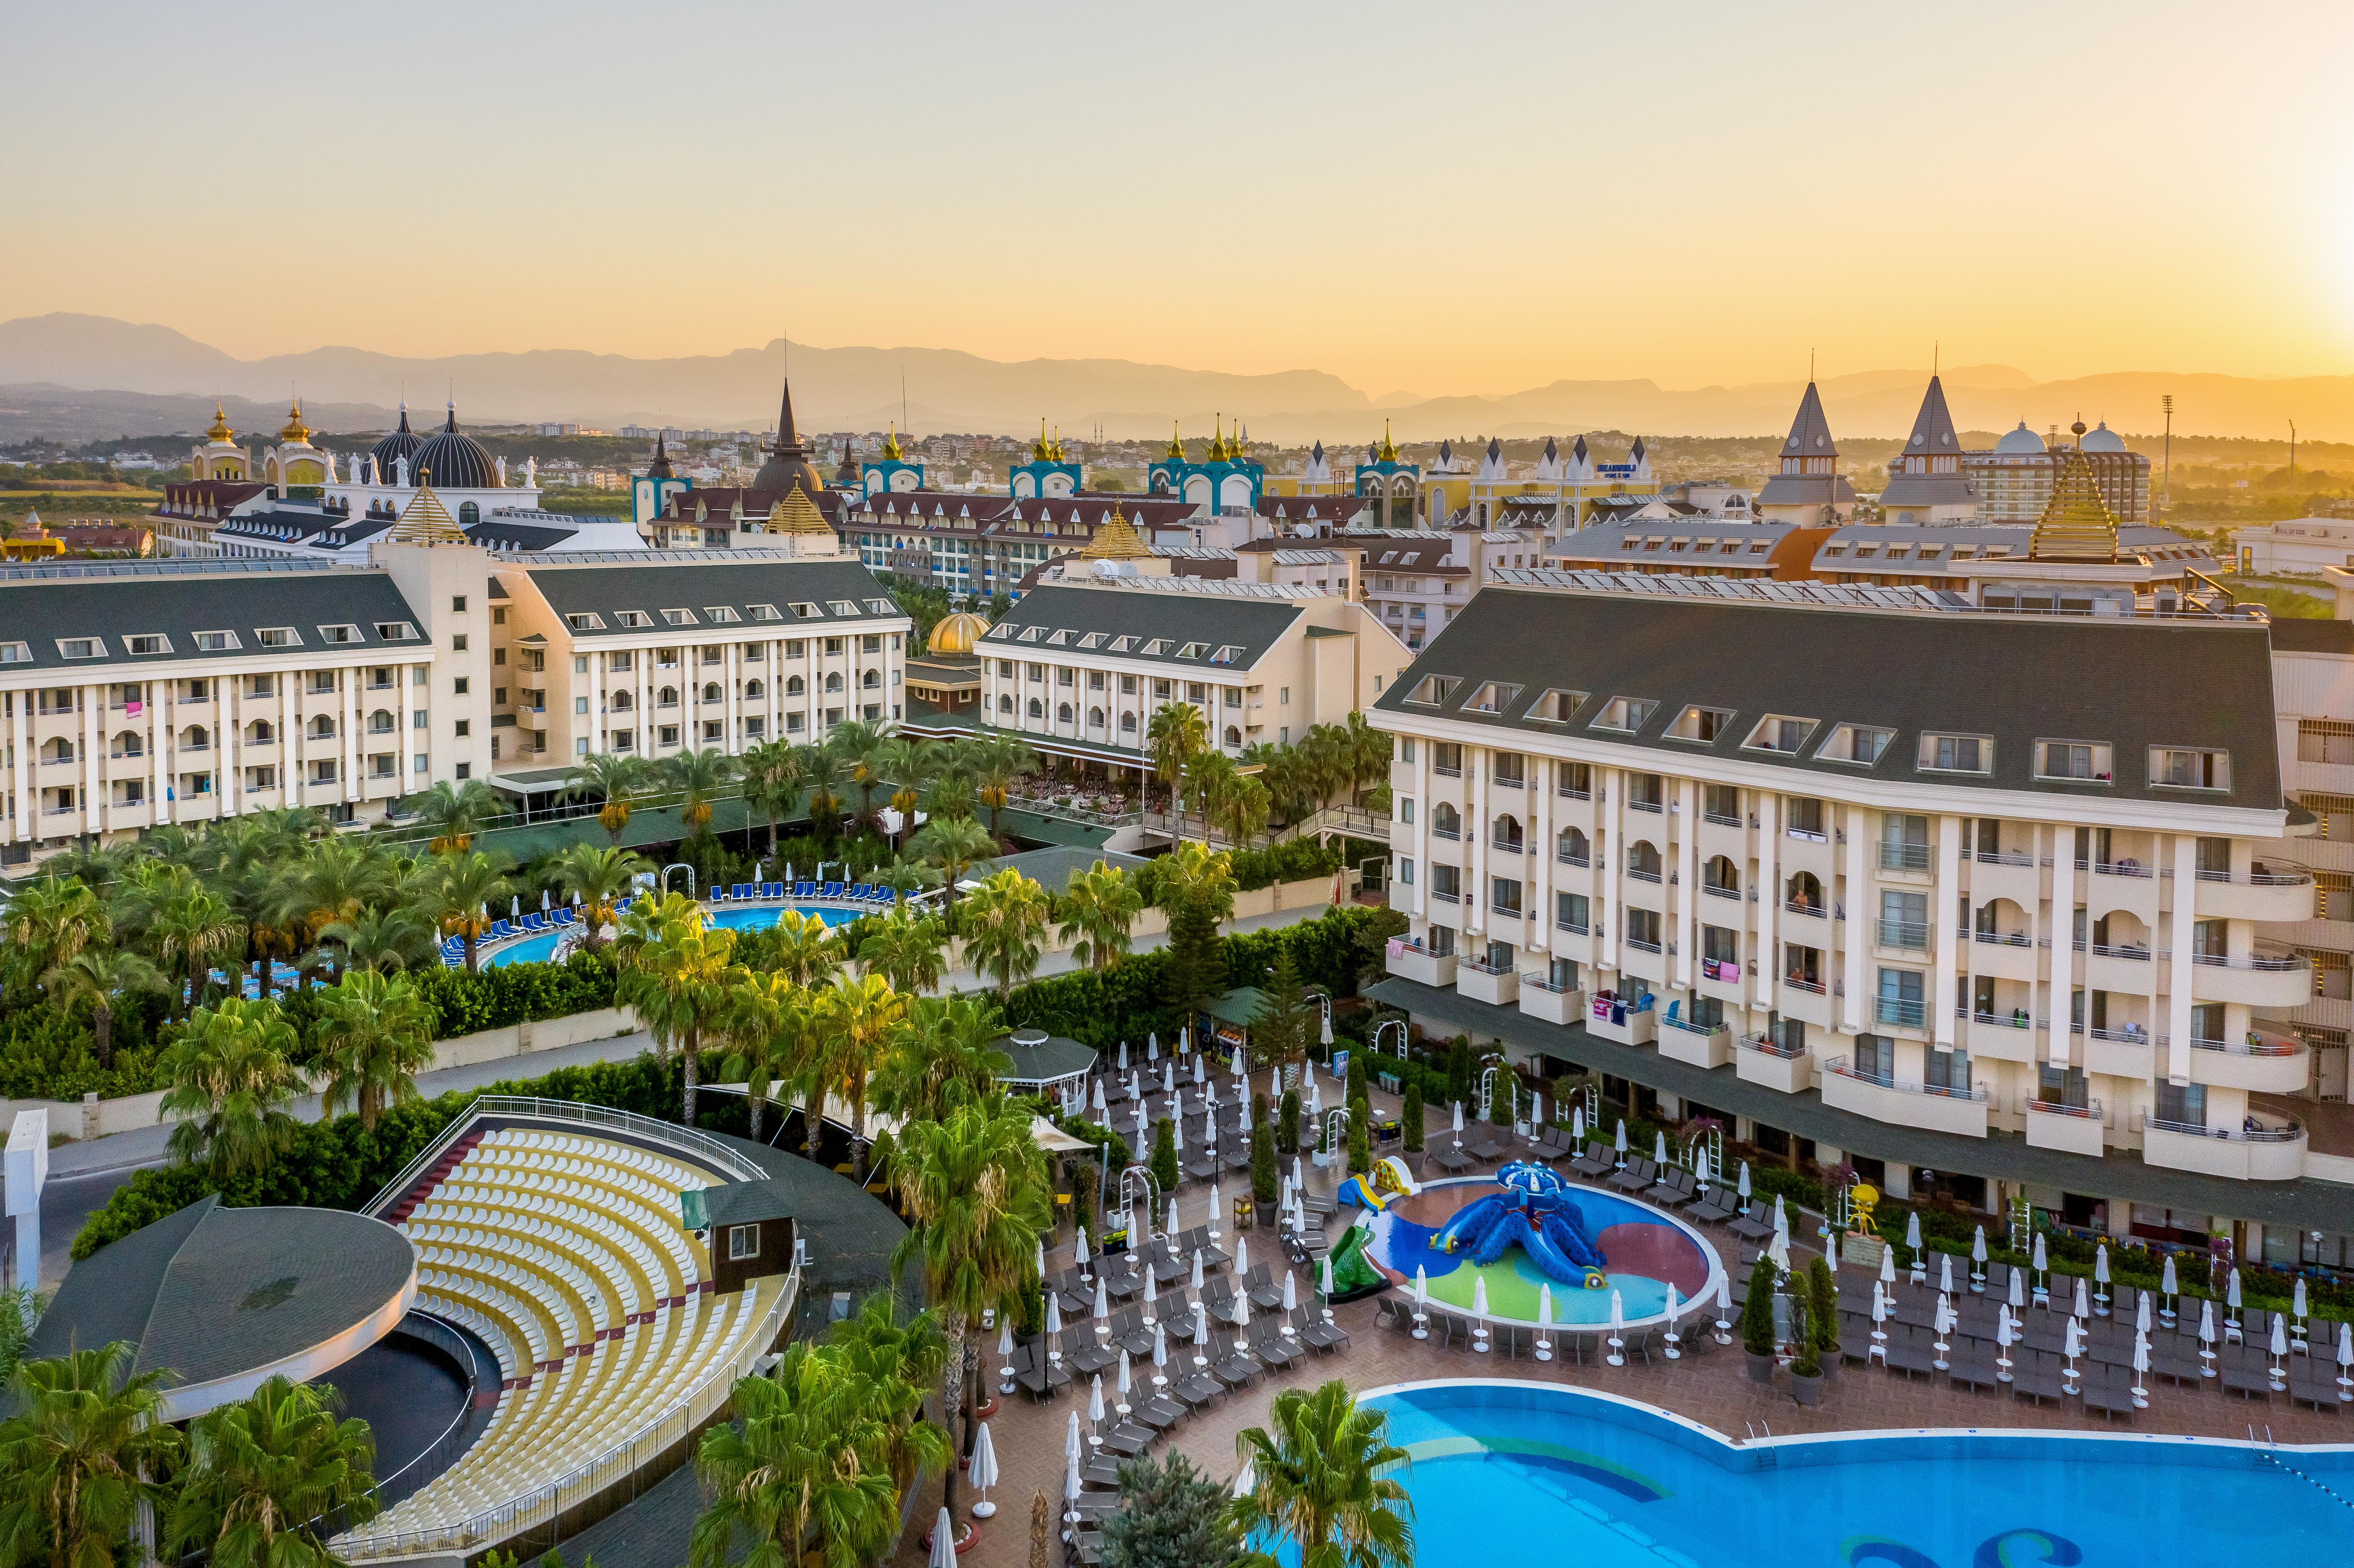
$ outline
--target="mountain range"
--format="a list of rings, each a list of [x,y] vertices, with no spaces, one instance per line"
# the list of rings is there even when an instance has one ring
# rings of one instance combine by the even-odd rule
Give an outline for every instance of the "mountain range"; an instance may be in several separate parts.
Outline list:
[[[941,348],[815,347],[779,340],[724,355],[649,359],[562,349],[412,359],[343,346],[243,361],[163,325],[61,313],[0,322],[0,440],[37,435],[71,440],[203,427],[214,397],[246,398],[273,428],[291,392],[300,390],[310,422],[325,429],[364,429],[387,425],[403,396],[419,410],[455,398],[462,422],[558,421],[763,429],[773,426],[780,382],[790,362],[797,420],[806,429],[949,430],[1027,433],[1044,422],[1075,436],[1099,427],[1113,439],[1205,434],[1214,417],[1246,423],[1255,440],[1345,447],[1378,437],[1386,423],[1397,440],[1559,434],[1606,429],[1697,437],[1777,436],[1787,429],[1803,385],[1796,380],[1673,389],[1647,379],[1568,379],[1499,395],[1377,399],[1321,370],[1240,375],[1108,359],[999,361]],[[2181,432],[2280,439],[2293,418],[2307,440],[2354,440],[2354,376],[2260,379],[2209,373],[2119,372],[2045,382],[2002,365],[1947,368],[1943,379],[1955,418],[1964,429],[2007,429],[2021,419],[2037,431],[2080,417],[2145,436],[2161,429],[2160,395],[2172,393]],[[1835,436],[1902,437],[1911,427],[1927,372],[1889,369],[1825,378],[1819,387]]]

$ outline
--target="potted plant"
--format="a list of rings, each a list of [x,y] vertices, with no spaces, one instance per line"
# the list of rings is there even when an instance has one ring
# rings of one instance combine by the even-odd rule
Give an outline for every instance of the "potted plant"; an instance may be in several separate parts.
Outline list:
[[[1761,1255],[1755,1266],[1742,1311],[1741,1329],[1748,1375],[1753,1383],[1770,1384],[1776,1361],[1773,1305],[1777,1272],[1771,1259]]]
[[[1819,1255],[1809,1262],[1807,1279],[1811,1335],[1825,1376],[1838,1370],[1841,1360],[1838,1346],[1838,1302],[1836,1283],[1828,1261]]]
[[[1401,1113],[1403,1148],[1416,1176],[1421,1174],[1425,1150],[1424,1103],[1419,1081],[1418,1077],[1406,1086]]]
[[[1808,1299],[1811,1290],[1797,1290],[1791,1295],[1791,1339],[1796,1351],[1791,1365],[1792,1391],[1798,1405],[1811,1407],[1819,1404],[1823,1374],[1815,1335],[1811,1330]]]

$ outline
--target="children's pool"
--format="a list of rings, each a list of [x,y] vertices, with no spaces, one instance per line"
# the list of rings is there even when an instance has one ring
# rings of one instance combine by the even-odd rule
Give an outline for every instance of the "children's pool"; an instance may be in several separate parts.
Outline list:
[[[550,930],[504,945],[482,957],[481,962],[487,967],[549,960],[564,933]],[[758,907],[724,907],[708,912],[712,926],[741,930],[769,928],[778,924],[782,906],[769,906]],[[848,923],[871,911],[833,908],[801,907],[800,913],[836,926]]]
[[[2354,1449],[2282,1448],[2268,1457],[2251,1446],[2208,1439],[1978,1432],[1882,1433],[1731,1446],[1702,1428],[1606,1395],[1521,1383],[1451,1383],[1404,1385],[1365,1396],[1389,1414],[1390,1437],[1414,1458],[1399,1474],[1415,1502],[1416,1568],[1490,1568],[1502,1563],[1570,1563],[1581,1568],[2202,1568],[2254,1560],[2291,1565],[2345,1562],[2354,1512],[2323,1489],[2354,1499]]]

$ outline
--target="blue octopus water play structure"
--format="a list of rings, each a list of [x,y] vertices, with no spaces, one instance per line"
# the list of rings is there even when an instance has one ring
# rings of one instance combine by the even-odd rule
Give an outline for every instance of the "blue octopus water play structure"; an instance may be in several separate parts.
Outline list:
[[[1484,1266],[1495,1262],[1508,1246],[1518,1244],[1545,1275],[1564,1283],[1587,1288],[1606,1288],[1606,1258],[1586,1231],[1557,1172],[1534,1162],[1516,1161],[1504,1165],[1494,1178],[1504,1191],[1477,1200],[1450,1217],[1432,1239],[1433,1248],[1451,1253],[1464,1247],[1475,1263]]]

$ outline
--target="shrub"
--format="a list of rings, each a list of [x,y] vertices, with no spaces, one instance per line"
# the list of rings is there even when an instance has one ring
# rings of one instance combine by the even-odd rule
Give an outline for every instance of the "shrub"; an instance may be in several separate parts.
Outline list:
[[[1810,1320],[1815,1345],[1820,1351],[1836,1353],[1838,1343],[1838,1303],[1836,1283],[1829,1263],[1822,1256],[1816,1256],[1808,1265],[1807,1282],[1811,1309]]]
[[[1797,1290],[1790,1296],[1791,1338],[1795,1349],[1791,1371],[1797,1376],[1817,1376],[1821,1372],[1816,1339],[1810,1324],[1812,1316],[1808,1304],[1808,1291]]]
[[[1363,1173],[1371,1170],[1370,1139],[1370,1112],[1368,1103],[1361,1097],[1351,1101],[1347,1138],[1348,1167],[1352,1173]]]
[[[1770,1258],[1761,1254],[1755,1266],[1742,1312],[1741,1330],[1744,1350],[1751,1354],[1770,1355],[1775,1351],[1776,1341],[1772,1306],[1776,1280],[1776,1268]]]
[[[1299,1124],[1301,1111],[1299,1097],[1296,1089],[1287,1089],[1283,1095],[1276,1138],[1278,1153],[1287,1156],[1297,1154],[1300,1150]]]
[[[1278,884],[1334,875],[1346,863],[1344,853],[1338,843],[1328,846],[1309,839],[1293,839],[1263,850],[1242,850],[1232,853],[1231,869],[1239,891],[1249,892]]]
[[[1405,1090],[1401,1118],[1405,1150],[1410,1153],[1421,1153],[1424,1150],[1424,1129],[1425,1109],[1420,1082],[1409,1082]]]
[[[1272,1131],[1264,1119],[1255,1119],[1251,1138],[1252,1190],[1256,1203],[1272,1206],[1279,1194],[1279,1182]]]
[[[1468,1036],[1458,1035],[1450,1047],[1447,1064],[1447,1098],[1449,1104],[1467,1103],[1470,1100],[1475,1076],[1474,1062]]]
[[[1168,1118],[1162,1118],[1154,1127],[1152,1151],[1150,1160],[1150,1168],[1161,1193],[1172,1193],[1177,1189],[1180,1169],[1175,1149],[1172,1124]]]

